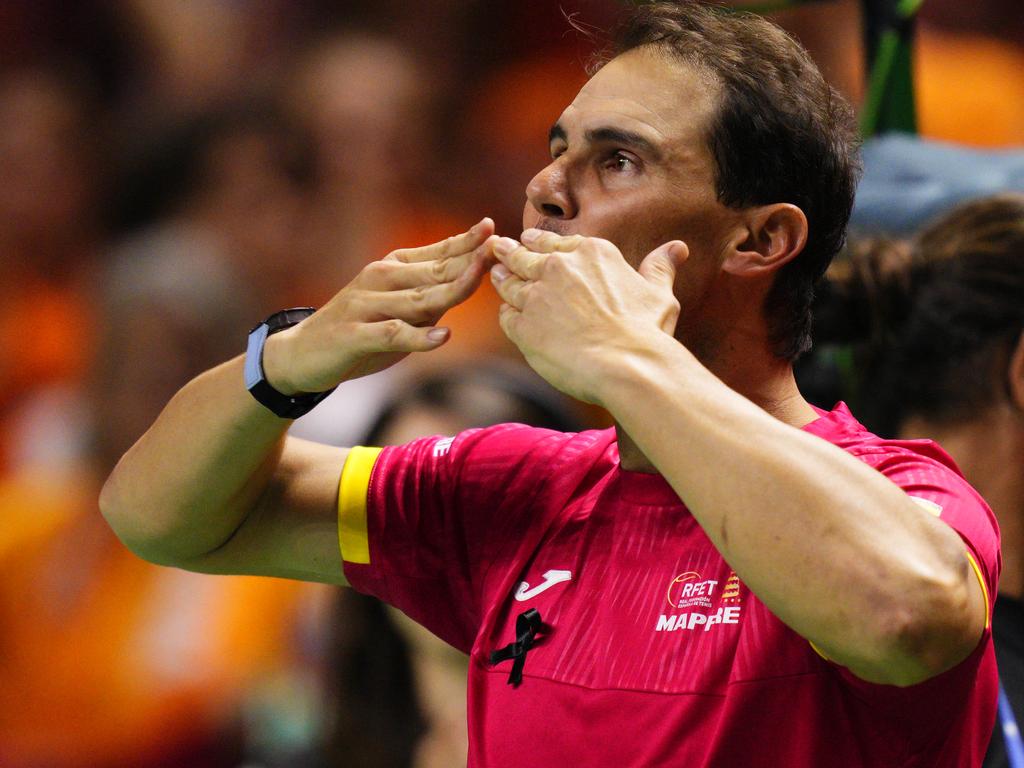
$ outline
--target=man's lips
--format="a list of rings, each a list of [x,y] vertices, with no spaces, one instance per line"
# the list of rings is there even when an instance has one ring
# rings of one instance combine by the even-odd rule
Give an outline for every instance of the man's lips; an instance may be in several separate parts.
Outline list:
[[[554,233],[563,236],[573,234],[565,224],[556,220],[545,219],[541,219],[532,225],[533,228]]]

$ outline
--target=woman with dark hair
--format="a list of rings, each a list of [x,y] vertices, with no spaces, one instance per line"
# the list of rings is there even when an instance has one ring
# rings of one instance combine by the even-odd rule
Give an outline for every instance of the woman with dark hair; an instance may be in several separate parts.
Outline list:
[[[1024,766],[1024,755],[1014,715],[1024,721],[1024,194],[1003,194],[963,204],[928,226],[911,243],[872,243],[857,250],[831,276],[816,305],[815,338],[824,345],[804,368],[804,375],[852,400],[868,427],[882,435],[908,439],[926,437],[938,441],[956,461],[966,478],[989,502],[1000,524],[1003,568],[992,622],[1002,686],[999,716],[985,766]]]

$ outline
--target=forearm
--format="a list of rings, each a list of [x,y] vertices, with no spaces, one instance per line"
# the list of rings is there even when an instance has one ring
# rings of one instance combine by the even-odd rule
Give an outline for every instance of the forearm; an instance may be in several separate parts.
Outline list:
[[[609,366],[603,401],[627,433],[675,489],[720,552],[750,589],[783,621],[835,659],[872,677],[871,664],[904,665],[907,679],[933,674],[929,650],[916,647],[920,633],[936,635],[940,655],[944,631],[955,641],[969,605],[971,583],[961,541],[949,527],[919,509],[897,486],[873,469],[829,443],[779,421],[726,386],[667,335],[637,353],[623,356]]]
[[[215,572],[265,573],[341,583],[336,524],[338,474],[347,456],[347,451],[284,438],[290,421],[276,416],[246,392],[241,356],[199,376],[177,393],[155,422],[121,460],[103,489],[100,506],[116,533],[128,546],[147,559]],[[431,245],[397,251],[368,265],[317,312],[267,338],[260,358],[267,383],[284,395],[327,391],[350,379],[384,369],[411,352],[431,351],[445,342],[449,331],[434,326],[444,312],[467,298],[477,286],[490,258],[483,244],[493,231],[493,222],[486,218],[468,231]]]
[[[122,541],[148,559],[170,562],[188,559],[215,549],[236,531],[265,488],[274,469],[289,422],[274,415],[251,397],[243,384],[243,359],[239,357],[198,376],[174,396],[153,425],[122,458],[104,486],[100,502],[105,516]]]

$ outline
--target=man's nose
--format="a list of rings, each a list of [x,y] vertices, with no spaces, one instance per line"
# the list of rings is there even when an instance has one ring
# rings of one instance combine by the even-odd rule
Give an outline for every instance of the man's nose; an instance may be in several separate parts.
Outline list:
[[[556,159],[536,175],[527,185],[526,194],[530,203],[541,216],[556,219],[570,219],[576,216],[576,206],[572,196],[565,166]]]

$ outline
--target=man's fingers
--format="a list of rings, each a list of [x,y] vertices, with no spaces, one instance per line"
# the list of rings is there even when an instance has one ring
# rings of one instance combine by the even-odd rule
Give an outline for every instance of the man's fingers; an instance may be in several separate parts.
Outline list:
[[[491,241],[492,250],[496,259],[503,264],[512,272],[526,279],[535,280],[540,278],[546,255],[531,251],[514,240],[506,237],[498,237]]]
[[[541,253],[562,252],[569,252],[577,249],[584,242],[584,237],[580,235],[560,235],[556,233],[532,228],[523,231],[521,238],[522,242],[535,252]]]
[[[449,329],[442,327],[417,327],[401,320],[392,318],[384,321],[366,324],[361,328],[365,343],[376,352],[407,352],[428,351],[441,345],[447,341],[450,335]]]
[[[449,258],[470,252],[485,242],[494,232],[494,222],[489,218],[485,217],[468,231],[433,244],[417,248],[403,249],[396,250],[386,256],[386,260],[398,261],[408,263],[421,262]]]
[[[504,264],[499,263],[493,267],[490,272],[493,284],[501,299],[506,303],[519,310],[523,309],[529,287],[528,283],[512,273]]]
[[[688,254],[687,246],[681,241],[676,240],[663,244],[647,255],[639,265],[638,272],[649,282],[672,290],[678,266],[685,260]]]
[[[474,276],[467,274],[455,281],[436,285],[419,286],[412,288],[385,292],[365,291],[353,299],[362,305],[357,311],[358,315],[370,322],[387,318],[397,318],[413,324],[433,322],[449,309],[467,298],[472,294],[479,282],[479,274]]]
[[[360,276],[359,283],[360,287],[367,290],[390,291],[452,282],[459,279],[468,271],[478,270],[482,273],[484,265],[489,261],[490,251],[484,244],[471,251],[450,258],[408,263],[386,258],[367,265]]]

